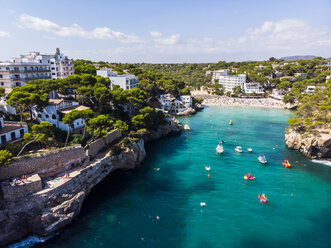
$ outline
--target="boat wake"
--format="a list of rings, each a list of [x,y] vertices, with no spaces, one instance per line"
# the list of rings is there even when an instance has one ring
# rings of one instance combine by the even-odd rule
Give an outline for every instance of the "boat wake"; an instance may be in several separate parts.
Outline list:
[[[331,167],[331,160],[318,160],[314,159],[313,161],[312,159],[312,162],[317,163],[323,164]]]

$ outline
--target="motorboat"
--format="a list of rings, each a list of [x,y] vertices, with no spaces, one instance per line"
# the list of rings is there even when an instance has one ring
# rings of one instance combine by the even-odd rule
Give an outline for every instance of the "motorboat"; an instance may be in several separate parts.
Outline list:
[[[232,125],[232,120],[230,120],[229,123],[229,125]]]
[[[266,164],[267,162],[266,157],[265,159],[265,155],[260,155],[258,158],[258,159],[261,163]]]
[[[235,149],[235,151],[239,152],[240,153],[244,152],[243,151],[241,146],[237,146]]]
[[[253,149],[249,147],[250,148],[247,148],[248,153],[249,152],[252,152],[253,150]]]
[[[184,130],[186,131],[190,131],[191,130],[189,125],[187,124],[184,125]]]
[[[224,149],[222,145],[220,144],[218,144],[216,148],[216,153],[219,154],[223,153]]]

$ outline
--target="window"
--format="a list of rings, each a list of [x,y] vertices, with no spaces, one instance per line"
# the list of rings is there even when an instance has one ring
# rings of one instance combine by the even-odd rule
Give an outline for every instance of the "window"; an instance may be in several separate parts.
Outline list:
[[[54,66],[53,68],[52,66],[51,70],[55,70]]]
[[[12,140],[16,139],[16,135],[15,132],[11,132],[11,140]]]
[[[51,64],[54,64],[54,62],[51,62]]]
[[[3,86],[4,84],[2,81],[0,84]]]
[[[52,73],[52,75],[56,75],[56,73]]]
[[[56,119],[56,115],[54,113],[52,116],[52,119]]]
[[[48,113],[47,115],[46,113],[45,118],[47,118],[48,120],[49,116]]]
[[[20,137],[24,137],[24,129],[21,129],[20,132]]]
[[[38,114],[38,118],[41,118],[42,116],[39,112]]]
[[[3,75],[0,75],[0,78],[3,78]]]
[[[2,144],[6,142],[6,135],[2,135],[1,138],[1,140]]]

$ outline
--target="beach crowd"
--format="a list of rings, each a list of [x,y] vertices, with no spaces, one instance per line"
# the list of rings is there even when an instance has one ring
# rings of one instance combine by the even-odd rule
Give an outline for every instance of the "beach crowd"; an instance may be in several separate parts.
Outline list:
[[[200,97],[204,99],[203,104],[206,105],[235,106],[244,106],[263,107],[280,108],[284,108],[284,104],[282,101],[270,98],[244,98],[230,97],[215,95],[206,94],[202,94],[200,95],[196,95],[196,97]]]

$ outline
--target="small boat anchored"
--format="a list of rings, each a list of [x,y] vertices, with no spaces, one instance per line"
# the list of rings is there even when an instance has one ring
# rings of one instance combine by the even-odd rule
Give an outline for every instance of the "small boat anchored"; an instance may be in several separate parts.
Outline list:
[[[235,151],[239,152],[240,153],[244,152],[243,151],[241,146],[237,146],[235,149]]]
[[[187,124],[184,125],[184,130],[186,131],[190,131],[191,130],[189,125]]]
[[[216,153],[218,154],[222,154],[224,151],[224,149],[222,145],[220,144],[218,144],[216,148]]]
[[[230,120],[229,123],[229,125],[232,125],[232,120]]]
[[[247,148],[248,153],[249,152],[252,152],[253,150],[253,149],[249,147],[250,148]]]
[[[258,159],[261,163],[266,164],[267,162],[266,157],[265,159],[265,155],[260,155],[258,158]]]

